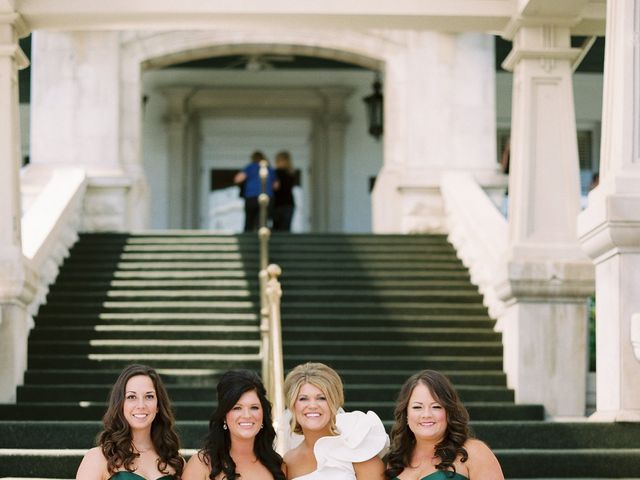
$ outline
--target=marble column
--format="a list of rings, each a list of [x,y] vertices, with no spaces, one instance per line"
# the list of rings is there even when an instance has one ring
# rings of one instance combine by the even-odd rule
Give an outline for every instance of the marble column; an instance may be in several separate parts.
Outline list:
[[[596,410],[592,419],[608,421],[640,421],[640,168],[640,45],[638,41],[640,33],[640,0],[608,0],[604,80],[602,142],[599,186],[589,194],[588,207],[579,217],[578,228],[583,247],[596,264]]]
[[[493,38],[489,35],[474,33],[461,34],[411,31],[398,34],[398,40],[403,46],[397,54],[387,60],[384,73],[384,165],[377,178],[372,198],[374,232],[382,233],[405,232],[423,232],[444,233],[447,228],[440,186],[442,173],[449,170],[470,172],[481,185],[491,191],[504,187],[504,178],[498,173],[495,134],[495,75]]]
[[[20,144],[18,85],[17,72],[19,68],[27,66],[28,62],[18,45],[19,27],[19,16],[8,22],[0,21],[0,402],[15,402],[17,385],[21,384],[27,364],[27,338],[30,327],[30,321],[27,308],[35,293],[37,275],[22,254],[21,235],[21,206],[19,172],[21,163]]]
[[[167,189],[168,193],[168,227],[174,229],[191,228],[189,216],[187,212],[190,199],[187,193],[192,190],[192,186],[188,184],[189,172],[193,165],[193,160],[190,156],[194,149],[188,144],[191,138],[188,105],[188,101],[193,92],[193,87],[164,89],[163,91],[168,104],[165,120],[167,131],[169,170]]]
[[[509,221],[509,248],[507,276],[498,287],[498,295],[508,305],[502,318],[505,365],[509,386],[515,389],[516,403],[542,403],[550,416],[582,416],[585,412],[587,361],[587,311],[586,300],[593,288],[593,266],[581,250],[577,239],[576,220],[579,210],[579,170],[572,82],[572,63],[579,51],[570,47],[569,25],[548,24],[531,20],[517,26],[513,38],[513,48],[503,65],[514,73],[512,116]]]
[[[126,112],[121,112],[120,97],[120,33],[107,31],[39,31],[33,33],[32,50],[31,145],[31,166],[36,171],[51,172],[59,167],[72,166],[82,168],[87,172],[88,185],[84,203],[83,230],[126,230],[142,223],[131,219],[138,216],[136,211],[145,209],[144,194],[138,188],[144,181],[144,172],[128,170],[122,159],[120,124]]]

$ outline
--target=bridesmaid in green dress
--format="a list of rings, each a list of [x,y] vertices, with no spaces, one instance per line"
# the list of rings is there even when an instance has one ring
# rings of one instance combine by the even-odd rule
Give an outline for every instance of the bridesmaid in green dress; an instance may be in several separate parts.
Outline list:
[[[76,480],[171,480],[180,478],[184,465],[184,460],[179,453],[179,439],[175,431],[175,423],[168,395],[160,377],[155,370],[147,366],[134,364],[125,367],[112,388],[107,410],[103,418],[103,431],[98,435],[97,442],[98,446],[89,450],[82,460],[76,475]]]
[[[217,386],[217,406],[210,419],[208,434],[203,448],[190,458],[184,471],[182,480],[285,480],[285,473],[282,459],[273,447],[276,434],[272,422],[270,401],[266,398],[265,387],[256,373],[248,370],[231,370],[222,375]]]
[[[498,461],[487,445],[471,436],[468,425],[469,419],[467,411],[450,381],[444,375],[432,370],[425,370],[415,374],[404,383],[399,394],[394,413],[395,421],[391,431],[391,448],[386,458],[387,466],[385,473],[387,479],[398,480],[505,480]]]

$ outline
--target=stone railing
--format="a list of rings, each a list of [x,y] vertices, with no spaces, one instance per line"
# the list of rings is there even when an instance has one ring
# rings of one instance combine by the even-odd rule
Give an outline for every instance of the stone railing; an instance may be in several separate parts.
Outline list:
[[[504,303],[497,297],[496,286],[507,274],[506,258],[508,242],[508,227],[507,222],[490,199],[469,173],[449,172],[442,177],[441,190],[444,201],[449,231],[449,241],[455,246],[458,256],[470,272],[471,280],[479,289],[484,298],[484,305],[488,308],[490,316],[495,319],[499,318],[504,309]],[[500,330],[500,324],[495,327]]]
[[[39,282],[35,297],[29,306],[29,315],[34,316],[45,301],[50,285],[55,281],[64,258],[68,256],[70,247],[77,241],[81,220],[82,205],[86,186],[86,175],[81,169],[62,169],[54,172],[49,181],[33,200],[22,217],[22,247],[24,256],[30,261],[33,267],[39,274]]]

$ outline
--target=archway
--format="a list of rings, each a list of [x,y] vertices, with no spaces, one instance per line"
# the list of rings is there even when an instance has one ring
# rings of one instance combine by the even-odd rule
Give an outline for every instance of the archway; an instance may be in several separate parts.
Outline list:
[[[121,78],[121,158],[128,171],[139,179],[139,183],[143,185],[145,176],[142,164],[140,123],[141,113],[142,72],[180,62],[185,62],[213,56],[237,54],[269,53],[295,55],[307,55],[353,63],[374,70],[383,70],[387,58],[398,46],[376,37],[350,32],[341,37],[332,37],[325,33],[276,35],[269,32],[246,32],[175,32],[143,36],[139,35],[132,36],[123,43]],[[323,139],[313,141],[315,172],[313,185],[316,192],[313,229],[323,231],[339,229],[342,221],[340,209],[327,207],[328,198],[341,198],[341,192],[336,186],[343,188],[340,143],[336,136],[344,127],[334,128],[346,119],[340,105],[348,94],[345,89],[309,88],[296,92],[308,118],[315,119],[315,126],[324,128]],[[174,88],[171,114],[166,115],[170,125],[178,125],[187,119],[182,114],[188,111],[198,116],[204,111],[212,107],[213,90],[204,88],[185,104],[187,93],[177,94]],[[185,204],[174,206],[173,218],[186,218],[190,220],[179,225],[173,221],[171,226],[187,227],[196,225],[197,209],[192,198]],[[228,98],[236,98],[236,104],[224,107],[242,115],[242,102],[237,100],[256,92],[235,90]],[[333,166],[329,169],[317,167],[326,165],[324,158],[333,157]],[[275,100],[283,95],[273,88],[269,95]],[[290,100],[288,106],[279,106],[280,112],[295,108]],[[181,176],[187,184],[190,176],[188,172]],[[180,149],[172,154],[177,158],[181,157]],[[336,181],[326,182],[327,174]]]

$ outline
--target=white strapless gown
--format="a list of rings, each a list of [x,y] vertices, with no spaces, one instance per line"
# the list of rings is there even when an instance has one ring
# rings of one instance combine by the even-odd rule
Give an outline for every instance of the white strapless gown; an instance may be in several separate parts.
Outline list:
[[[336,436],[330,436],[319,438],[314,446],[314,453],[317,463],[317,469],[310,473],[296,478],[293,480],[356,480],[353,464],[355,462],[362,462],[385,453],[389,443],[389,438],[379,417],[372,411],[365,413],[357,411],[347,413],[339,413],[336,417],[336,424],[340,434]]]

